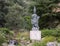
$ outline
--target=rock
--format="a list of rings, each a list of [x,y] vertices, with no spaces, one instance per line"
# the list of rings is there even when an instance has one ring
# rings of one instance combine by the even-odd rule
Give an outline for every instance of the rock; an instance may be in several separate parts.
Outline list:
[[[3,43],[2,46],[8,46],[8,44],[7,43]]]
[[[60,46],[60,43],[58,43],[58,46]]]
[[[7,46],[14,46],[16,45],[10,44]]]
[[[56,43],[54,42],[49,42],[48,41],[47,46],[56,46]]]

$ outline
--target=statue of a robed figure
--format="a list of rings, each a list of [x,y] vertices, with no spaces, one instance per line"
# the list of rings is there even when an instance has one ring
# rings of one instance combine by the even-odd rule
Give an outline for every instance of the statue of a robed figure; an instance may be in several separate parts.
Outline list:
[[[39,30],[38,21],[40,17],[38,15],[37,17],[36,11],[36,7],[34,5],[34,11],[33,9],[34,12],[31,19],[32,26],[32,30]]]
[[[41,31],[39,30],[38,21],[40,17],[36,14],[36,7],[34,6],[33,12],[34,12],[31,17],[32,30],[30,32],[30,38],[32,41],[32,43],[35,39],[36,40],[40,41],[41,39]]]

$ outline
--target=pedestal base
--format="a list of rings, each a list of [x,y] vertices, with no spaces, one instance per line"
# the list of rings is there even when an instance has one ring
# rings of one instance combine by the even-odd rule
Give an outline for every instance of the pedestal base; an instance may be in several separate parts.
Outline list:
[[[41,31],[30,31],[30,39],[33,40],[41,40]]]

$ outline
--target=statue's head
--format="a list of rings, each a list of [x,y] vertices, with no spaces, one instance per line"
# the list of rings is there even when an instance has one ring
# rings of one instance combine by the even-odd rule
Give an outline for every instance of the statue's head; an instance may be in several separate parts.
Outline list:
[[[37,14],[33,14],[32,17],[33,18],[37,18],[38,17]]]
[[[33,11],[35,15],[36,13],[36,8],[35,5]]]

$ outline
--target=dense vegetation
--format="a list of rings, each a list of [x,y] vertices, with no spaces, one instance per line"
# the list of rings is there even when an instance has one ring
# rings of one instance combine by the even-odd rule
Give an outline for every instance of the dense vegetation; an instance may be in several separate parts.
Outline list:
[[[37,15],[40,16],[39,22],[39,26],[42,32],[42,38],[45,38],[41,41],[43,42],[37,43],[36,43],[32,46],[38,46],[36,45],[41,46],[46,46],[46,43],[51,41],[55,41],[55,40],[59,42],[60,42],[60,0],[0,0],[0,37],[1,41],[0,39],[0,45],[5,42],[6,42],[10,39],[16,39],[14,38],[18,39],[18,41],[20,44],[19,40],[21,40],[21,38],[26,38],[24,40],[30,41],[28,40],[30,40],[29,36],[29,32],[25,32],[21,33],[20,31],[26,31],[26,30],[30,31],[32,27],[31,22],[31,16],[33,13],[33,7],[36,6],[37,10]],[[13,30],[15,31],[12,31]],[[17,36],[14,36],[15,35]]]
[[[10,29],[23,29],[21,28],[26,29],[30,29],[31,28],[30,24],[31,26],[30,19],[30,13],[28,17],[27,14],[28,16],[28,9],[26,8],[28,8],[26,3],[22,0],[0,0],[1,3],[0,4],[1,8],[0,6],[0,27],[6,27]],[[24,26],[24,24],[25,24],[25,25]],[[29,25],[29,26],[28,27],[28,25]]]
[[[0,0],[1,4],[0,2],[0,27],[6,27],[10,29],[29,29],[30,31],[31,27],[31,21],[30,21],[32,13],[34,13],[32,11],[34,6],[38,7],[37,8],[37,13],[40,17],[39,21],[39,25],[41,29],[46,28],[50,28],[48,29],[53,28],[54,28],[58,26],[59,26],[60,22],[60,12],[59,14],[60,11],[56,12],[57,10],[54,11],[55,7],[56,9],[59,8],[58,4],[60,1],[60,0],[46,0],[48,1],[42,0],[44,1],[40,0]],[[52,25],[53,25],[53,26],[52,27]]]
[[[60,2],[59,0],[35,0],[36,2],[35,6],[37,7],[37,13],[40,17],[39,21],[39,25],[41,29],[46,28],[50,28],[48,29],[53,28],[54,28],[60,24],[60,17],[59,19],[60,15],[60,11],[57,12],[57,10],[53,10],[60,7],[60,6],[58,6],[59,1]],[[33,7],[32,5],[31,8]],[[52,25],[53,25],[53,26],[52,27]]]

